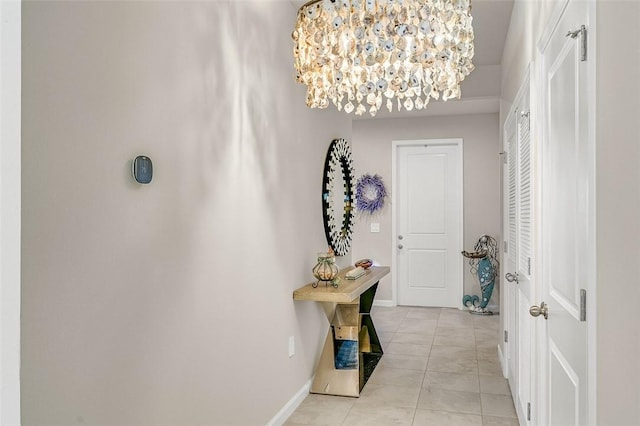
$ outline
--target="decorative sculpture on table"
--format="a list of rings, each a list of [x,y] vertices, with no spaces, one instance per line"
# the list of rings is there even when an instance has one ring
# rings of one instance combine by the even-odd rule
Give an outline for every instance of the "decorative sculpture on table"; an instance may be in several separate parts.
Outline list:
[[[330,246],[328,252],[324,253],[318,253],[318,262],[313,268],[312,272],[317,281],[311,285],[316,288],[320,282],[324,282],[326,287],[330,283],[335,288],[337,288],[339,284],[338,274],[339,270],[335,262],[335,254],[332,248]]]
[[[474,247],[473,252],[462,251],[462,255],[469,259],[470,270],[472,274],[476,275],[481,289],[482,297],[482,301],[478,295],[466,295],[463,298],[463,305],[470,309],[470,313],[482,315],[494,315],[487,308],[494,287],[495,281],[499,271],[498,248],[496,240],[492,237],[488,235],[482,235]]]

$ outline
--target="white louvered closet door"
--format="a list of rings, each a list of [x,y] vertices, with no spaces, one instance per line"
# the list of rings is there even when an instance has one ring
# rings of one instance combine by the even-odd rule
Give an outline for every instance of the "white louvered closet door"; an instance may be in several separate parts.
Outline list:
[[[506,344],[507,373],[516,408],[521,425],[529,425],[528,414],[532,396],[532,331],[531,317],[529,311],[531,296],[532,248],[532,152],[529,104],[529,83],[527,77],[505,122],[504,136],[507,159],[505,182],[505,250],[502,281],[504,287],[506,311],[504,328],[508,333]]]
[[[532,187],[531,164],[530,111],[522,111],[518,120],[518,135],[517,139],[518,145],[518,221],[517,219],[518,262],[519,288],[529,294],[530,292],[529,286],[531,274],[532,250]]]
[[[516,344],[518,348],[517,369],[517,394],[515,400],[521,424],[529,424],[529,406],[532,396],[532,318],[528,312],[531,305],[532,229],[532,195],[530,119],[530,114],[527,102],[518,114],[518,129],[517,142],[518,146],[517,207],[517,236],[518,248],[517,267],[518,277],[516,298],[517,298],[517,340]]]
[[[502,286],[500,291],[503,295],[502,314],[505,319],[505,335],[504,356],[506,360],[508,377],[511,389],[515,389],[517,385],[516,381],[517,335],[516,325],[517,321],[516,297],[517,289],[515,283],[505,280],[508,274],[514,274],[517,270],[517,155],[517,126],[515,114],[511,114],[506,120],[504,128],[504,138],[506,161],[503,173],[504,179],[504,231],[505,239],[503,249],[504,253],[501,269],[503,273],[501,280]]]

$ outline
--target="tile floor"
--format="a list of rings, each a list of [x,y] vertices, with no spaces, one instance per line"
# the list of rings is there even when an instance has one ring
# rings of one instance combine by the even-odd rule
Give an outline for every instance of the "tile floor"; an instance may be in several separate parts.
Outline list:
[[[463,426],[518,425],[508,384],[501,374],[497,353],[500,316],[478,316],[454,309],[397,307],[391,308],[374,307],[372,317],[383,346],[384,355],[362,392],[360,398],[354,398],[309,394],[284,425],[288,426],[309,425],[413,425]]]

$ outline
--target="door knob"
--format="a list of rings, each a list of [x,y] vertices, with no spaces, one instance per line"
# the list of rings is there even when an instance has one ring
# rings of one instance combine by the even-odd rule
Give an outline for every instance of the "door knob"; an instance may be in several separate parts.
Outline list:
[[[402,235],[398,235],[397,239],[398,237],[398,240],[402,240],[403,238],[403,236]]]
[[[508,282],[515,282],[516,284],[519,282],[518,279],[518,274],[517,272],[515,273],[506,273],[505,277]]]
[[[530,308],[529,312],[531,316],[536,317],[543,315],[544,319],[548,319],[548,306],[543,302],[538,306],[534,305],[530,307]]]
[[[403,249],[403,245],[402,244],[398,244],[397,248],[399,249]]]

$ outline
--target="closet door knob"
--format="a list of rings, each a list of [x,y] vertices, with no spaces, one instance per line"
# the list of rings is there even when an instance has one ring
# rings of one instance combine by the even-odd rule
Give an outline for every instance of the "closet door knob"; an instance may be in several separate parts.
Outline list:
[[[508,282],[515,282],[516,284],[519,282],[518,279],[518,274],[516,273],[506,273],[505,277]]]
[[[536,317],[540,316],[541,315],[543,316],[545,320],[548,319],[548,306],[543,302],[538,306],[534,305],[530,307],[530,308],[529,312],[531,316]]]

